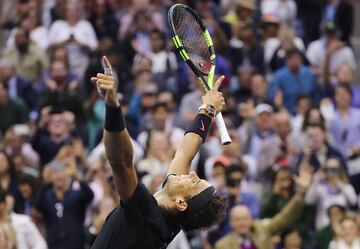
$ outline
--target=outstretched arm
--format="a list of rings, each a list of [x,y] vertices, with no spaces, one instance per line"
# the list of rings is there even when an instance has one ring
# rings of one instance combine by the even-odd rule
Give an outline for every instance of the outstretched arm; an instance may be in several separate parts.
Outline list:
[[[115,185],[118,193],[123,201],[131,197],[137,185],[137,178],[135,168],[133,164],[133,149],[129,135],[125,127],[122,115],[119,101],[117,97],[116,85],[113,76],[98,73],[96,77],[92,77],[91,82],[97,86],[101,97],[103,98],[106,105],[106,110],[104,130],[104,140],[106,155],[109,162],[112,168]],[[103,60],[105,67],[111,67],[105,56]]]
[[[173,174],[181,175],[182,174],[188,174],[190,168],[191,162],[195,156],[203,142],[203,138],[198,134],[191,131],[186,133],[179,147],[176,152],[175,156],[171,163],[168,171],[168,175]],[[214,87],[203,96],[202,99],[203,104],[207,105],[208,104],[213,106],[217,112],[221,111],[225,104],[224,99],[221,92],[218,91],[219,88],[225,76],[221,76],[214,85]],[[210,128],[208,127],[203,127],[200,119],[200,128]],[[207,115],[203,110],[198,112]]]

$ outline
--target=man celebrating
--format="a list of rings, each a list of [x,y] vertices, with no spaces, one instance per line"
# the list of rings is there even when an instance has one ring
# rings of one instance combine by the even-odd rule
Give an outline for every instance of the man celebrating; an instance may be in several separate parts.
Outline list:
[[[121,199],[120,205],[111,212],[93,245],[92,249],[112,249],[119,248],[154,249],[165,248],[181,229],[192,230],[210,226],[224,218],[227,203],[223,197],[218,196],[214,188],[206,181],[199,178],[194,171],[189,173],[190,164],[200,146],[204,141],[215,113],[221,110],[225,104],[223,96],[218,90],[224,78],[223,76],[218,79],[213,88],[202,97],[203,104],[191,127],[186,133],[182,142],[177,151],[175,156],[170,165],[166,179],[163,184],[163,188],[152,196],[142,184],[138,183],[135,169],[132,161],[133,150],[128,133],[126,129],[119,102],[117,96],[116,85],[112,76],[98,73],[96,77],[91,78],[91,82],[96,85],[106,104],[106,111],[104,129],[104,139],[106,154],[113,171],[113,176],[117,191]],[[111,67],[105,56],[103,60],[105,68]]]

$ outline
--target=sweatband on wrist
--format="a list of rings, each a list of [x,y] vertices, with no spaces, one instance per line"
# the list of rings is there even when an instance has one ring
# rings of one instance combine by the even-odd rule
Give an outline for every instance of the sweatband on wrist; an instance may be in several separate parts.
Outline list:
[[[123,116],[121,107],[114,107],[106,105],[104,128],[104,129],[109,132],[119,132],[124,130],[125,128],[125,122]]]
[[[189,132],[192,132],[198,134],[203,140],[203,142],[205,142],[208,132],[209,131],[212,119],[208,115],[201,113],[199,113],[195,118],[192,125],[191,126],[186,132],[185,134]]]

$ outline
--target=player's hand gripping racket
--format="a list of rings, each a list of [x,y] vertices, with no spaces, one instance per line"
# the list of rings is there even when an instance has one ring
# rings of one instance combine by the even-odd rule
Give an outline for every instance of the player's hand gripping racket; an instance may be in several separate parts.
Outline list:
[[[193,9],[183,4],[175,4],[170,9],[168,13],[168,19],[171,30],[173,34],[172,38],[178,52],[181,57],[189,66],[199,80],[206,92],[213,87],[213,81],[215,69],[215,61],[216,55],[211,37],[203,22]],[[222,144],[229,144],[231,141],[222,116],[221,112],[216,114],[216,124],[219,131]]]

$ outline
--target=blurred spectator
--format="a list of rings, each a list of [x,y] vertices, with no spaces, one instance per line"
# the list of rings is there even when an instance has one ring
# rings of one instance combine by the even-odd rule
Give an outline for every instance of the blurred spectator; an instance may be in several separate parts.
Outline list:
[[[272,190],[263,194],[261,201],[261,211],[260,218],[270,218],[274,216],[281,211],[286,204],[291,198],[295,192],[295,187],[294,183],[292,179],[292,173],[289,167],[279,167],[279,168],[273,171],[273,179]],[[273,167],[276,168],[276,166]]]
[[[249,209],[243,205],[237,205],[231,210],[230,217],[230,221],[232,232],[224,237],[216,243],[215,248],[218,249],[227,249],[250,248],[267,249],[272,244],[271,239],[274,234],[277,234],[283,230],[285,226],[289,225],[292,223],[297,210],[303,205],[303,196],[311,183],[311,178],[312,176],[309,170],[303,167],[296,182],[299,189],[283,210],[274,217],[270,219],[253,219]]]
[[[90,232],[92,237],[91,239],[91,243],[94,241],[97,235],[100,231],[107,217],[116,206],[117,204],[114,199],[109,196],[110,197],[105,197],[101,199],[100,203],[97,206],[96,212],[94,213],[93,220],[93,225],[90,227],[89,232]]]
[[[50,72],[48,76],[45,76],[45,88],[40,94],[37,102],[40,109],[41,109],[47,106],[51,106],[72,112],[75,116],[77,122],[82,121],[84,117],[83,102],[83,95],[82,90],[80,84],[80,80],[77,78],[71,80],[71,76],[66,65],[63,61],[53,61],[50,68]]]
[[[0,62],[0,81],[5,83],[8,87],[8,93],[10,98],[14,98],[18,97],[26,104],[30,111],[35,107],[36,99],[37,95],[32,85],[31,81],[17,75],[16,73],[16,69],[13,63],[3,58]]]
[[[151,133],[153,130],[154,132],[158,131],[163,132],[169,139],[170,145],[176,148],[183,136],[184,130],[175,126],[172,122],[171,117],[171,113],[166,104],[157,102],[151,107],[150,117],[147,123]],[[146,149],[146,142],[148,138],[148,132],[145,130],[140,133],[137,138],[138,143]]]
[[[315,235],[315,241],[314,248],[317,249],[328,249],[330,243],[333,238],[334,238],[336,229],[339,229],[340,221],[343,217],[345,213],[345,208],[340,205],[334,204],[327,208],[327,215],[329,219],[329,224],[326,226],[318,230],[317,231]]]
[[[217,163],[221,163],[225,168],[232,164],[239,164],[243,166],[244,174],[251,180],[257,179],[258,173],[257,168],[257,164],[255,158],[247,154],[243,154],[243,148],[241,139],[237,130],[229,128],[228,131],[229,135],[232,139],[232,143],[226,146],[223,146],[219,149],[215,151],[222,152],[217,155],[209,156],[205,162],[205,173],[206,179],[211,182],[215,180],[212,174]]]
[[[295,22],[297,12],[297,8],[296,4],[294,0],[262,0],[260,6],[262,15],[270,14],[274,14],[278,17],[280,22],[285,22],[292,26],[296,23]]]
[[[49,249],[63,248],[76,249],[84,248],[85,239],[84,236],[84,221],[86,208],[93,198],[93,193],[86,183],[72,178],[72,177],[76,176],[62,161],[53,161],[46,167],[49,167],[49,178],[51,185],[44,186],[40,193],[35,206],[36,208],[36,216],[44,221],[46,232],[46,238]]]
[[[250,88],[252,97],[254,101],[255,106],[262,103],[266,103],[270,105],[274,104],[273,103],[273,100],[268,97],[268,83],[264,75],[259,73],[253,73],[251,77],[250,84]]]
[[[239,23],[246,22],[244,23],[251,21],[255,10],[256,10],[256,4],[254,0],[236,0],[233,7],[229,13],[224,17],[224,21],[228,22],[229,23],[233,26],[233,29],[237,27]]]
[[[300,133],[304,122],[305,116],[306,112],[307,113],[311,106],[311,98],[307,95],[299,95],[296,100],[296,115],[292,117],[292,125],[291,123],[292,131],[295,133]]]
[[[334,99],[335,94],[335,90],[338,85],[346,85],[350,87],[352,91],[351,106],[352,107],[360,108],[360,87],[355,84],[355,74],[354,72],[348,64],[341,64],[338,68],[333,78],[331,76],[329,71],[327,76],[325,71],[324,79],[325,78],[324,86],[325,88],[325,97],[330,97],[328,98]]]
[[[134,0],[129,3],[128,9],[127,7],[120,17],[120,21],[121,25],[119,32],[119,38],[122,39],[125,37],[133,35],[138,32],[141,33],[150,29],[156,28],[163,31],[165,27],[164,24],[165,24],[162,16],[158,9],[154,8],[149,0]]]
[[[360,124],[360,109],[350,107],[352,96],[352,91],[349,85],[338,85],[335,90],[335,99],[337,110],[336,108],[334,119],[331,120],[329,126],[329,131],[333,139],[334,147],[342,153],[345,158],[347,158],[359,150],[360,150],[360,137],[358,137]]]
[[[355,217],[352,215],[345,215],[341,220],[338,235],[337,233],[338,237],[331,241],[329,247],[329,249],[350,249],[354,248],[355,249],[360,248],[360,240],[358,232],[359,229],[358,229]]]
[[[305,143],[303,147],[303,151],[301,153],[297,165],[297,169],[303,163],[307,163],[311,165],[316,172],[328,159],[334,158],[339,160],[340,167],[347,173],[347,168],[346,163],[340,151],[339,151],[329,144],[326,137],[327,136],[326,129],[322,124],[318,124],[310,124],[306,129],[306,136]]]
[[[289,229],[282,233],[281,243],[282,245],[281,249],[302,249],[304,244],[303,237],[299,230],[293,229]]]
[[[327,66],[330,73],[330,76],[334,74],[341,64],[348,64],[352,70],[356,70],[356,65],[355,58],[354,54],[350,47],[348,46],[339,39],[337,33],[338,29],[333,22],[326,22],[323,27],[323,37],[309,44],[306,53],[308,59],[315,74],[323,78],[323,73]]]
[[[96,35],[99,40],[105,37],[109,37],[115,41],[116,41],[117,37],[117,32],[119,28],[119,22],[116,18],[109,2],[110,1],[104,0],[94,0],[96,1],[92,1],[93,6],[90,7],[92,7],[89,19],[95,31]]]
[[[325,1],[302,0],[296,0],[298,12],[298,16],[299,22],[300,27],[298,27],[298,31],[302,38],[303,38],[306,45],[320,37],[320,32],[319,28],[322,17],[322,13],[325,3]]]
[[[274,165],[271,174],[272,182],[271,191],[266,191],[267,187],[265,184],[263,185],[266,192],[262,195],[261,204],[261,209],[260,218],[271,218],[277,215],[282,210],[295,194],[295,183],[293,179],[294,176],[291,169],[287,166]],[[313,222],[312,222],[314,218],[311,212],[312,210],[309,206],[305,205],[302,209],[297,212],[294,218],[294,223],[291,227],[297,229],[303,233],[309,234],[309,230],[313,226]]]
[[[36,195],[38,194],[37,190],[38,184],[37,180],[33,177],[31,175],[23,174],[19,179],[18,184],[18,188],[21,196],[18,205],[18,211],[16,212],[27,215],[31,215],[33,208],[35,204]]]
[[[0,151],[0,184],[1,190],[2,190],[12,195],[15,199],[15,204],[14,208],[16,212],[18,210],[17,206],[19,202],[20,197],[20,193],[17,187],[18,182],[18,178],[16,174],[15,173],[15,168],[12,159],[4,151]]]
[[[4,150],[11,156],[14,157],[19,154],[24,159],[24,163],[29,167],[36,169],[38,169],[39,165],[39,155],[34,150],[31,146],[27,139],[30,135],[30,130],[28,126],[24,125],[15,125],[8,129],[4,136],[3,145]]]
[[[244,65],[237,68],[235,77],[233,77],[235,80],[236,86],[234,86],[235,90],[231,93],[231,97],[234,98],[235,104],[238,105],[244,102],[246,102],[253,97],[253,93],[251,91],[251,85],[252,75],[256,73],[254,69],[254,68],[249,65]]]
[[[151,131],[148,135],[146,145],[147,151],[146,155],[143,160],[138,162],[137,167],[138,172],[148,174],[153,177],[157,175],[161,175],[165,177],[172,158],[173,158],[174,154],[174,149],[169,140],[169,138],[166,133],[159,131]]]
[[[306,196],[306,204],[317,204],[316,219],[316,228],[319,229],[329,224],[329,220],[326,212],[328,208],[332,205],[336,204],[348,208],[353,207],[357,205],[357,197],[354,189],[352,185],[348,183],[348,179],[345,172],[341,167],[339,160],[335,159],[328,159],[324,164],[324,166],[315,173],[315,179]]]
[[[303,60],[302,53],[298,49],[294,48],[286,51],[286,66],[280,69],[275,73],[273,81],[270,87],[270,95],[273,100],[279,93],[282,97],[282,101],[284,106],[291,114],[295,115],[295,108],[296,100],[299,95],[306,94],[310,95],[315,105],[318,99],[316,88],[316,79],[310,69],[303,64]]]
[[[306,131],[309,126],[318,125],[321,127],[325,127],[323,128],[326,129],[328,125],[327,125],[326,121],[319,108],[314,107],[310,107],[305,113],[303,122],[301,127],[301,131],[303,132],[307,132]]]
[[[263,145],[267,139],[272,139],[275,135],[273,124],[273,109],[270,105],[266,104],[259,104],[249,116],[243,123],[240,128],[239,133],[240,131],[240,136],[244,144],[244,152],[252,156],[258,160]]]
[[[98,45],[98,40],[95,33],[94,29],[89,21],[81,19],[80,14],[80,8],[79,4],[75,3],[68,3],[66,7],[66,16],[65,20],[58,20],[53,23],[50,28],[49,35],[50,45],[58,44],[60,43],[67,47],[69,58],[70,68],[80,76],[83,76],[86,69],[89,63],[89,52],[95,50]]]
[[[9,215],[9,209],[7,205],[6,204],[6,195],[4,191],[1,191],[0,194],[0,248],[9,249],[15,249],[19,248],[17,243],[17,235],[14,226],[10,220]]]
[[[235,27],[234,31],[233,36],[229,43],[229,48],[228,55],[231,62],[233,74],[235,73],[237,68],[241,66],[247,65],[252,67],[256,71],[260,73],[265,73],[264,64],[264,52],[262,47],[256,40],[256,38],[252,28],[252,22],[241,22]]]
[[[231,231],[231,216],[230,212],[232,208],[238,205],[242,205],[249,210],[251,217],[257,218],[259,215],[259,206],[258,201],[256,197],[253,193],[245,191],[242,189],[241,185],[244,185],[243,181],[246,179],[246,170],[247,166],[243,164],[232,164],[225,168],[225,187],[219,190],[228,200],[228,205],[226,215],[224,221],[220,223],[216,229],[209,231],[207,238],[208,242],[213,245],[220,239]]]
[[[343,41],[350,45],[350,37],[352,33],[353,29],[354,19],[354,9],[351,3],[345,0],[327,0],[327,3],[324,9],[323,14],[322,23],[330,22],[334,22],[339,29],[340,33],[339,38]]]
[[[3,53],[3,57],[8,60],[12,62],[16,69],[16,73],[20,76],[29,79],[34,85],[42,73],[48,66],[48,59],[44,51],[40,48],[31,42],[28,31],[23,28],[17,28],[15,36],[15,42],[14,46],[5,49]]]
[[[150,35],[151,53],[150,51],[149,56],[152,62],[152,69],[151,69],[153,76],[154,80],[159,87],[159,91],[167,90],[171,90],[172,92],[176,92],[176,88],[174,75],[177,69],[177,62],[175,54],[172,52],[165,50],[166,43],[166,39],[165,34],[158,30],[151,30]]]
[[[62,20],[65,19],[65,16],[67,12],[66,5],[67,7],[67,1],[61,0],[55,0],[53,5],[51,9],[50,10],[50,15],[51,23],[52,23],[58,20]]]
[[[130,51],[127,51],[128,57],[132,57],[136,53],[144,55],[148,54],[151,50],[150,37],[150,31],[156,27],[156,26],[152,19],[150,12],[146,10],[139,10],[133,14],[131,14],[131,21],[127,24],[122,22],[120,29],[120,39],[124,41],[127,47],[129,47]],[[161,30],[163,28],[158,28]],[[144,7],[146,8],[146,4]]]
[[[72,131],[74,123],[74,115],[68,112],[64,112],[61,110],[56,110],[56,108],[46,107],[41,110],[41,114],[39,122],[38,127],[32,139],[32,145],[35,151],[37,151],[40,157],[41,163],[42,166],[51,161],[55,156],[63,145],[71,144],[73,138]]]
[[[270,14],[263,15],[261,19],[261,26],[263,34],[263,39],[265,42],[264,46],[265,52],[265,61],[268,61],[269,55],[267,47],[268,47],[267,43],[273,39],[278,37],[279,32],[280,28],[281,25],[277,16],[273,14],[269,13]]]
[[[301,52],[303,57],[304,57],[303,53],[305,49],[304,45],[302,41],[299,37],[295,37],[293,31],[288,27],[284,27],[279,30],[278,38],[274,38],[266,40],[266,56],[270,55],[270,58],[266,58],[266,63],[268,61],[271,72],[273,73],[277,70],[286,65],[286,51],[295,47]],[[307,63],[306,57],[304,59],[304,63]]]
[[[298,156],[301,151],[301,141],[298,137],[298,134],[291,132],[291,119],[290,114],[285,111],[282,111],[275,114],[273,118],[275,134],[271,139],[266,139],[263,143],[258,156],[258,173],[261,178],[265,183],[268,178],[268,173],[269,167],[275,163],[279,164],[281,167],[289,165],[294,165],[297,161]]]
[[[63,78],[62,80],[69,82],[79,80],[79,76],[73,72],[71,68],[70,68],[68,52],[65,46],[59,44],[51,47],[49,51],[50,63],[50,67],[46,70],[44,72],[39,80],[38,84],[36,88],[39,93],[49,88],[47,84],[48,80],[51,78],[56,77]],[[59,63],[57,68],[54,68],[54,64],[60,62],[62,66],[62,70],[59,70]]]
[[[1,190],[0,193],[0,203],[3,203],[0,206],[0,213],[6,212],[7,219],[9,220],[11,225],[13,228],[16,235],[16,249],[25,249],[29,248],[40,249],[46,249],[48,248],[44,239],[33,222],[31,220],[29,216],[15,213],[13,211],[14,200],[12,196]]]
[[[49,44],[48,29],[41,24],[41,17],[37,11],[33,9],[33,10],[29,11],[27,15],[22,21],[20,26],[29,32],[29,36],[32,42],[36,44],[37,46],[45,51],[48,47]],[[9,35],[6,44],[7,47],[11,47],[14,46],[15,40],[15,35],[17,31],[17,28],[14,28]]]
[[[28,121],[27,110],[25,106],[21,100],[14,98],[9,97],[9,92],[8,85],[1,81],[0,82],[0,117],[1,115],[0,124],[0,132],[4,135],[7,129],[13,125],[16,124],[22,124],[27,122]]]

